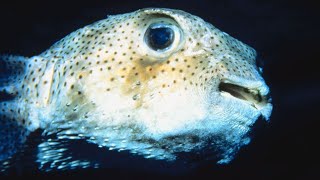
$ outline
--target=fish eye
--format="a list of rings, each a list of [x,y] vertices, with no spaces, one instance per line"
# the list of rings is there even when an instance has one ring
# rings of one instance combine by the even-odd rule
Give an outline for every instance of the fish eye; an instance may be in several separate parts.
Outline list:
[[[183,41],[182,40],[182,30],[178,23],[177,24],[174,20],[167,18],[160,18],[153,20],[153,22],[149,24],[146,29],[144,35],[144,44],[147,48],[151,50],[152,51],[148,51],[149,55],[158,58],[164,58],[176,51],[178,51],[181,46]]]
[[[155,62],[164,60],[170,56],[174,53],[179,51],[183,46],[185,41],[184,38],[184,33],[183,29],[180,24],[170,17],[159,17],[153,18],[143,27],[143,36],[141,36],[142,48],[139,48],[140,53],[146,55],[150,61]]]
[[[171,27],[164,24],[151,24],[147,30],[145,34],[145,41],[150,48],[156,51],[159,51],[164,50],[168,48],[173,44],[175,36],[174,30]]]

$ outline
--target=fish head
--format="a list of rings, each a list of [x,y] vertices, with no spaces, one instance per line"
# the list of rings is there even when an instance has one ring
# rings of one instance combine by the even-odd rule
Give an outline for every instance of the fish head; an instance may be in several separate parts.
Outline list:
[[[76,72],[73,80],[74,88],[66,93],[67,99],[79,108],[78,117],[85,117],[78,123],[74,120],[69,124],[74,124],[71,129],[86,136],[99,145],[123,149],[159,159],[173,159],[181,152],[193,152],[205,147],[215,150],[220,158],[220,163],[228,163],[240,146],[247,144],[250,140],[248,134],[252,126],[260,116],[268,121],[272,110],[271,99],[269,95],[269,89],[261,75],[260,69],[256,66],[256,53],[254,49],[230,36],[198,17],[179,10],[156,8],[148,8],[126,14],[112,16],[84,28],[68,37],[71,44],[78,38],[78,42],[82,42],[80,49],[74,56],[75,62],[80,62],[79,68]],[[82,64],[86,64],[85,68],[80,68]],[[80,130],[80,123],[84,130]]]

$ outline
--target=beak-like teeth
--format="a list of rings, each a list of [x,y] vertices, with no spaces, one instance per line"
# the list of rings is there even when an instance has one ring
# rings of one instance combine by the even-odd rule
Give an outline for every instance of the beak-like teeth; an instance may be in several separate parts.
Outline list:
[[[227,93],[236,98],[247,101],[248,102],[254,107],[259,110],[263,108],[264,106],[268,104],[269,100],[270,99],[269,94],[263,95],[262,94],[260,90],[256,88],[255,89],[251,89],[234,84],[231,83],[221,82],[219,86],[219,88],[220,92]]]

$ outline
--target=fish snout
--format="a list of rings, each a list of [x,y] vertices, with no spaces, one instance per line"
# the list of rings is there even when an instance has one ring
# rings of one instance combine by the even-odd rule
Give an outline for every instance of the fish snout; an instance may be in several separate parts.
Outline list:
[[[267,119],[268,119],[270,114],[264,111],[270,111],[272,107],[271,102],[271,97],[270,93],[269,88],[264,82],[257,83],[245,82],[237,82],[226,80],[221,80],[221,81],[218,87],[220,92],[222,96],[233,98],[235,98],[251,106],[260,111],[263,116]]]

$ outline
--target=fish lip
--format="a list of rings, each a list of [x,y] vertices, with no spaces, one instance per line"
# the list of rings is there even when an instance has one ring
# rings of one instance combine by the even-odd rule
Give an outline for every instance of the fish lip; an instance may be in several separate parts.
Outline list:
[[[261,111],[266,107],[271,104],[272,99],[271,98],[268,87],[262,82],[258,81],[258,82],[247,81],[241,80],[240,82],[225,79],[221,80],[218,86],[221,95],[225,97],[232,98],[233,98],[243,103],[248,105],[257,110]],[[264,117],[267,118],[269,117]]]

